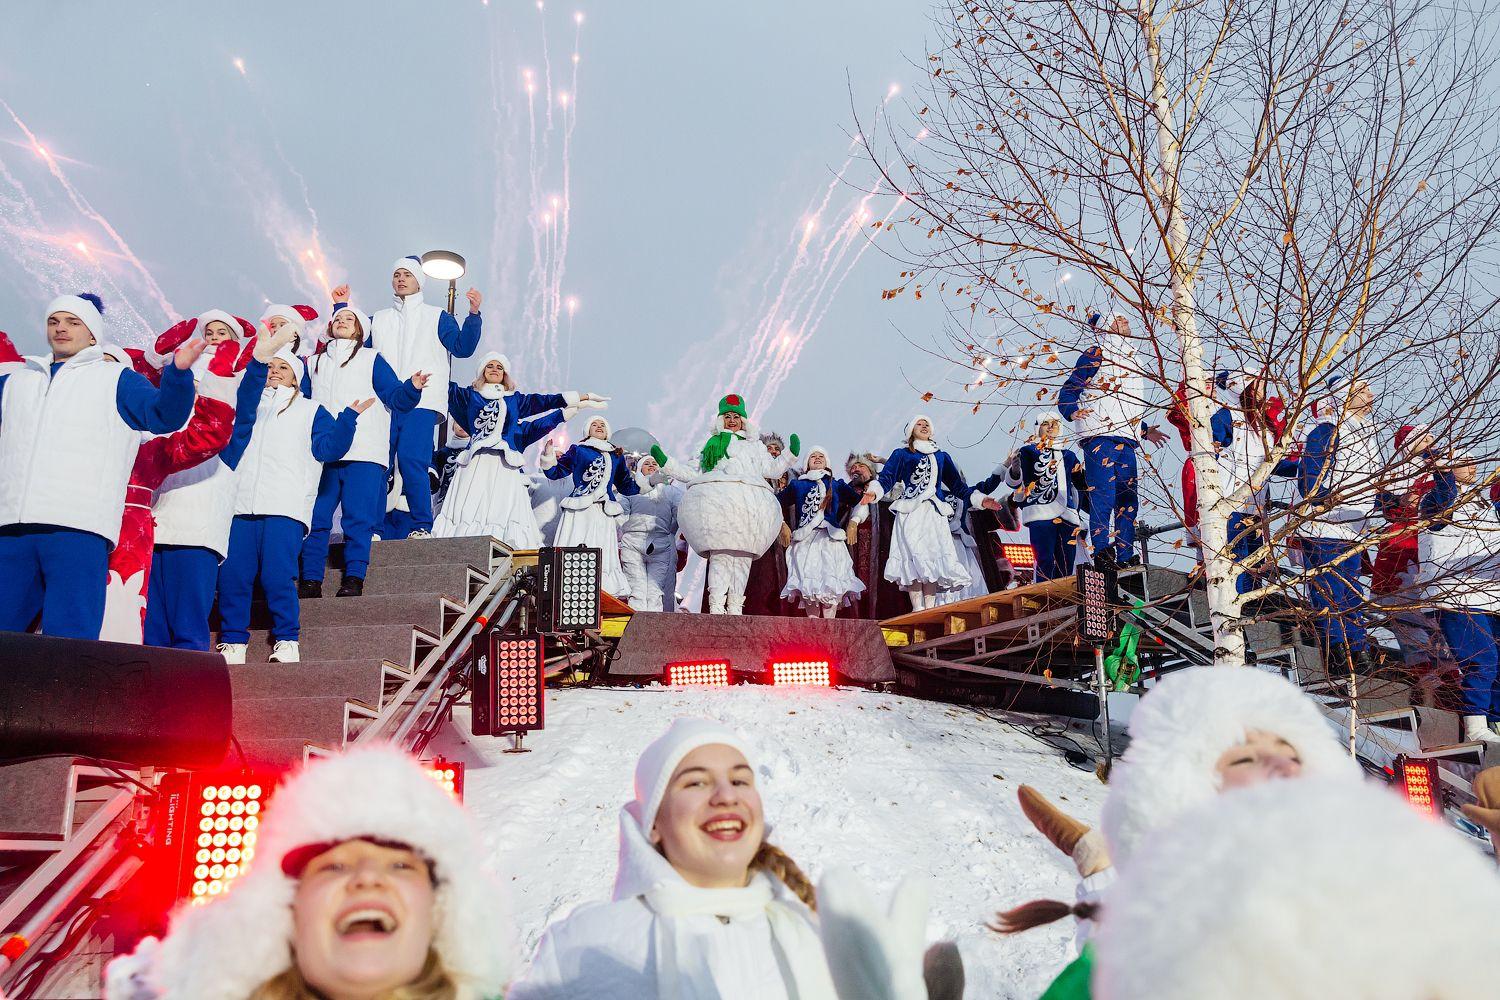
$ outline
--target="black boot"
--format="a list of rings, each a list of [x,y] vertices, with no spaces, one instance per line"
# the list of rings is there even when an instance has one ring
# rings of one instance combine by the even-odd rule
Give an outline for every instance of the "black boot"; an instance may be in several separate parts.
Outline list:
[[[300,599],[321,598],[322,594],[322,582],[313,580],[298,580],[298,595]]]
[[[335,596],[342,597],[355,597],[362,596],[363,590],[363,578],[355,576],[350,576],[344,578],[340,588]]]
[[[1328,643],[1324,652],[1324,667],[1327,678],[1331,682],[1338,682],[1347,679],[1351,673],[1352,654],[1346,643]]]

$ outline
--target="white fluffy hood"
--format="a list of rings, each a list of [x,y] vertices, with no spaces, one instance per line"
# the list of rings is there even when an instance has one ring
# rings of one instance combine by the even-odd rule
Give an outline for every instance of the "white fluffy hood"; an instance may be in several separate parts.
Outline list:
[[[295,881],[281,872],[281,861],[293,848],[370,836],[407,844],[430,859],[436,868],[438,917],[433,944],[458,986],[460,1000],[498,996],[513,969],[509,923],[498,886],[483,871],[480,841],[468,814],[407,755],[392,747],[376,747],[312,761],[275,792],[267,807],[257,854],[250,868],[225,895],[207,905],[179,908],[144,977],[162,1000],[245,1000],[257,986],[290,966]]]
[[[1314,702],[1281,676],[1253,667],[1193,667],[1166,676],[1141,699],[1129,722],[1130,743],[1111,778],[1101,823],[1114,862],[1122,872],[1127,870],[1135,854],[1155,833],[1189,811],[1219,795],[1219,780],[1213,768],[1223,751],[1244,741],[1247,730],[1258,729],[1277,734],[1298,750],[1305,778],[1324,777],[1348,783],[1360,781],[1360,771]]]
[[[1500,879],[1493,864],[1451,830],[1420,815],[1391,790],[1358,782],[1307,778],[1233,791],[1154,837],[1109,892],[1098,933],[1091,995],[1100,1000],[1291,1000],[1467,1000],[1498,994],[1494,959],[1500,952]]]

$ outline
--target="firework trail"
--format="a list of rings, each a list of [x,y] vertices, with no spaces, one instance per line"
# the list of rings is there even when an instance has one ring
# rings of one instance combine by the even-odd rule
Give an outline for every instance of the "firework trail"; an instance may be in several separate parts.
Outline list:
[[[518,120],[501,101],[502,62],[499,51],[500,33],[492,30],[490,37],[490,91],[493,126],[492,151],[497,169],[492,198],[492,225],[489,252],[489,288],[494,296],[493,314],[505,318],[507,322],[487,325],[485,331],[487,338],[494,330],[499,336],[491,346],[504,350],[509,318],[518,312],[524,284],[517,278],[519,247],[513,235],[522,231],[525,220],[520,200],[512,196],[523,184],[515,151],[521,140]],[[527,341],[523,337],[510,352],[515,357]]]
[[[0,103],[40,157],[75,209],[102,229],[116,248],[117,256],[137,272],[148,294],[166,318],[177,316],[176,310],[168,300],[152,274],[110,222],[98,212],[68,179],[55,156],[46,148],[7,101],[0,99]]]

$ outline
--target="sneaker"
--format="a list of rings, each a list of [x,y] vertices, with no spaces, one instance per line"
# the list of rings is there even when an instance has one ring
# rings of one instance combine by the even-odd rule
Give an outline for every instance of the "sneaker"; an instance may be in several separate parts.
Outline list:
[[[318,580],[298,580],[298,595],[300,599],[322,598],[322,581]]]
[[[362,596],[363,588],[363,577],[352,576],[345,577],[338,591],[336,596],[341,597],[357,597]]]
[[[242,664],[246,663],[247,644],[241,643],[220,643],[215,647],[227,664]]]
[[[275,643],[273,651],[269,658],[269,662],[284,663],[295,663],[300,662],[300,654],[299,645],[296,640],[280,640]]]
[[[407,537],[410,539],[429,538],[433,537],[430,531],[422,529],[417,529],[410,532]]]

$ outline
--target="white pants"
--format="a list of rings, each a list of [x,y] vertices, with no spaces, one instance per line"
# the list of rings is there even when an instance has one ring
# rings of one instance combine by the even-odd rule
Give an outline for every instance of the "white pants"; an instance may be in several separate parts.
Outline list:
[[[641,540],[632,535],[622,538],[619,551],[622,570],[630,584],[631,604],[635,610],[650,612],[676,611],[677,554],[673,539],[668,537]]]
[[[742,614],[750,570],[755,557],[752,553],[727,550],[720,550],[708,553],[707,585],[709,604],[708,613]]]

